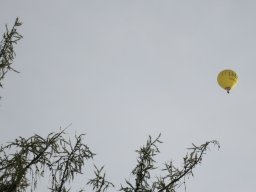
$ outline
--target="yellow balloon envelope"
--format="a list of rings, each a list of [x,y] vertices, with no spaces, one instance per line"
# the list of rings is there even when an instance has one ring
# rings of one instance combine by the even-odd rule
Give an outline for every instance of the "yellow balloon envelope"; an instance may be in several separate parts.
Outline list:
[[[218,75],[217,80],[219,85],[229,93],[229,91],[235,87],[238,82],[238,77],[236,73],[234,71],[230,70],[225,70],[221,71]]]

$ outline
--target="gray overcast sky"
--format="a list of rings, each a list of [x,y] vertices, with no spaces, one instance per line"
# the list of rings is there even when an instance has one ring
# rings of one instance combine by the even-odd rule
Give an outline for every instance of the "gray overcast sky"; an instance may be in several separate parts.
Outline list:
[[[164,143],[160,145],[161,153],[158,159],[161,164],[171,159],[178,164],[192,142],[198,144],[216,138],[221,144],[220,152],[213,148],[205,157],[203,164],[196,169],[195,176],[189,180],[187,188],[189,192],[205,191],[210,192],[226,192],[255,191],[255,148],[256,120],[255,116],[256,100],[255,72],[256,68],[256,1],[250,0],[192,0],[181,1],[167,0],[152,1],[146,0],[65,1],[67,0],[22,1],[0,0],[0,24],[1,34],[5,31],[4,24],[11,26],[18,15],[23,22],[23,26],[19,29],[24,37],[16,47],[15,67],[21,74],[9,73],[0,92],[2,98],[0,107],[1,135],[1,143],[12,140],[20,135],[26,137],[35,133],[45,136],[50,132],[55,131],[72,123],[68,131],[71,135],[75,133],[85,133],[88,144],[97,155],[94,162],[100,165],[105,165],[108,176],[117,186],[124,182],[124,178],[130,178],[130,172],[136,162],[135,149],[144,144],[149,134],[155,137],[161,132]],[[217,85],[216,78],[219,72],[227,68],[235,70],[240,78],[238,86],[228,95]],[[83,177],[78,181],[84,181]]]

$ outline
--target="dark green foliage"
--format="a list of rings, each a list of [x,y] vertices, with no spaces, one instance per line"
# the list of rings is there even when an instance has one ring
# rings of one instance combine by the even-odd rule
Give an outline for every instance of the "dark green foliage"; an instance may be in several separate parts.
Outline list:
[[[57,133],[51,133],[45,138],[35,135],[27,139],[21,137],[5,146],[1,146],[0,151],[0,192],[23,192],[28,190],[35,191],[37,184],[38,177],[44,177],[45,173],[50,174],[51,185],[48,191],[57,192],[65,192],[70,190],[67,185],[72,182],[77,175],[81,174],[86,160],[93,158],[94,154],[90,150],[88,146],[83,143],[82,139],[83,135],[76,136],[74,142],[64,138],[64,130]],[[137,164],[132,171],[134,178],[134,184],[126,179],[126,186],[121,186],[120,191],[129,192],[175,192],[181,185],[185,184],[185,179],[193,174],[193,169],[202,162],[202,158],[210,144],[219,145],[217,141],[211,141],[199,146],[193,144],[193,148],[189,148],[190,152],[184,158],[182,167],[178,168],[171,162],[165,164],[165,169],[159,170],[166,175],[151,179],[151,172],[157,168],[155,165],[155,156],[160,153],[157,144],[162,142],[159,140],[160,136],[153,140],[150,136],[145,145],[136,151],[138,155]],[[104,166],[99,169],[95,165],[95,177],[87,182],[87,185],[91,185],[94,192],[105,192],[111,187],[113,189],[114,185],[106,179],[106,175],[103,171]]]
[[[170,163],[165,163],[165,168],[162,170],[166,172],[165,176],[161,177],[158,178],[157,182],[154,183],[153,189],[156,188],[158,192],[167,191],[173,192],[176,191],[176,187],[177,188],[184,184],[185,186],[185,179],[190,176],[193,176],[193,170],[195,166],[201,164],[203,155],[204,155],[208,148],[211,143],[219,148],[220,148],[218,141],[214,140],[207,142],[199,146],[192,144],[193,146],[192,148],[188,148],[189,151],[192,151],[186,155],[183,159],[183,167],[179,168],[173,165],[172,161],[168,162]]]
[[[120,191],[129,192],[175,192],[181,185],[185,184],[185,179],[191,175],[193,175],[193,169],[202,162],[202,158],[211,143],[218,146],[218,148],[220,147],[217,141],[214,140],[206,143],[199,146],[193,145],[193,147],[188,149],[192,151],[186,155],[183,160],[183,167],[179,168],[173,165],[172,161],[164,164],[165,168],[161,170],[166,174],[163,176],[157,177],[153,182],[150,173],[155,169],[156,169],[154,157],[160,152],[157,146],[157,143],[163,143],[159,140],[160,134],[154,141],[150,136],[145,146],[141,147],[140,150],[137,150],[138,155],[137,164],[135,168],[133,169],[132,174],[134,176],[135,180],[134,184],[126,180],[126,187],[122,186],[121,187]]]
[[[102,167],[99,169],[95,166],[94,165],[95,171],[94,170],[95,178],[89,180],[89,182],[87,184],[91,185],[96,192],[103,192],[108,191],[106,190],[110,187],[114,187],[113,183],[110,182],[106,180],[106,175],[107,174],[103,173],[102,174],[104,167]]]
[[[141,147],[140,150],[135,150],[138,154],[137,164],[135,168],[133,169],[132,173],[135,177],[135,184],[134,186],[128,181],[125,182],[129,185],[126,187],[121,186],[121,191],[129,192],[134,191],[134,192],[145,191],[143,192],[151,191],[151,187],[149,183],[149,180],[151,176],[149,172],[157,168],[154,165],[155,162],[154,157],[160,152],[157,146],[157,143],[163,143],[159,140],[160,136],[160,134],[156,139],[152,141],[152,139],[150,135],[149,138],[145,146]]]
[[[26,191],[29,187],[33,191],[36,189],[38,177],[43,177],[45,172],[51,173],[51,184],[50,191],[57,192],[63,192],[68,191],[66,184],[67,182],[71,182],[76,174],[82,174],[82,167],[84,166],[85,160],[93,158],[93,154],[90,150],[87,145],[83,144],[82,139],[83,135],[76,136],[74,143],[64,138],[64,131],[60,131],[59,133],[50,133],[47,138],[43,138],[39,135],[35,135],[27,139],[20,137],[6,146],[0,148],[0,192],[11,192],[15,191],[19,192]]]
[[[22,25],[22,24],[17,17],[11,30],[8,29],[7,24],[6,27],[6,31],[3,35],[3,38],[1,42],[0,43],[0,85],[2,88],[2,81],[4,78],[7,72],[11,70],[17,72],[19,72],[13,68],[12,69],[12,65],[15,55],[15,53],[13,45],[18,43],[17,42],[23,37],[17,31],[17,27]]]

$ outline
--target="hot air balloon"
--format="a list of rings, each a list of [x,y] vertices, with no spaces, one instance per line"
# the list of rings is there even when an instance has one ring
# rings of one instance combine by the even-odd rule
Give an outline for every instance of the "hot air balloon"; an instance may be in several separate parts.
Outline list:
[[[238,77],[236,73],[232,70],[226,69],[228,70],[224,70],[219,73],[217,79],[218,83],[220,86],[221,87],[227,91],[228,94],[232,88],[233,89],[236,85],[238,82]]]

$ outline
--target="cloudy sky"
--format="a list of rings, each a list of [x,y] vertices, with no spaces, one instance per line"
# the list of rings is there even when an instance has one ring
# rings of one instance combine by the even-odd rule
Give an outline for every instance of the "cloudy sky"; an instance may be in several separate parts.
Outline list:
[[[45,136],[50,132],[55,131],[72,123],[68,131],[70,135],[86,133],[86,141],[96,154],[94,164],[105,165],[108,177],[117,187],[126,178],[130,179],[130,173],[136,162],[135,150],[144,143],[149,135],[155,137],[161,132],[164,143],[160,145],[161,153],[158,158],[159,166],[172,159],[178,166],[191,143],[200,144],[213,139],[219,140],[221,147],[219,151],[213,147],[203,160],[203,164],[196,169],[194,178],[189,179],[187,187],[188,192],[206,191],[211,192],[238,192],[255,190],[256,126],[255,110],[256,106],[256,53],[256,2],[252,0],[183,0],[179,1],[171,0],[107,0],[103,1],[91,0],[78,1],[56,0],[33,1],[29,0],[0,0],[0,33],[3,34],[5,24],[11,26],[18,15],[23,23],[19,30],[24,37],[16,47],[15,68],[22,73],[8,73],[0,93],[3,98],[0,104],[1,144],[12,140],[19,136],[28,137],[35,133]],[[239,77],[239,84],[229,95],[217,85],[216,78],[220,71],[227,68],[235,70]],[[85,181],[84,177],[78,181]],[[39,191],[45,191],[42,187]]]

